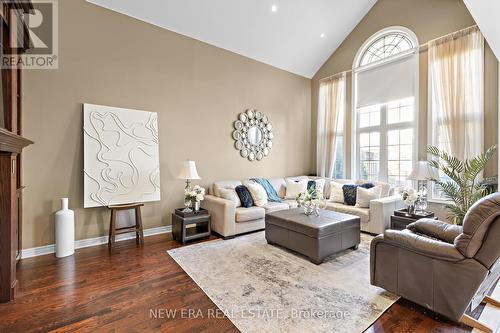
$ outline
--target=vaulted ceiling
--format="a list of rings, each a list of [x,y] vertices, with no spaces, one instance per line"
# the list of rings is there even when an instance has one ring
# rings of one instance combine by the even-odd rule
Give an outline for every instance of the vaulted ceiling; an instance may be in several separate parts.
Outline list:
[[[488,43],[499,60],[500,60],[500,21],[498,15],[500,12],[500,0],[464,0],[464,2],[480,29]]]
[[[128,0],[86,0],[92,3],[193,38],[305,77],[311,78],[376,2],[376,0],[216,0],[150,0],[146,1]]]

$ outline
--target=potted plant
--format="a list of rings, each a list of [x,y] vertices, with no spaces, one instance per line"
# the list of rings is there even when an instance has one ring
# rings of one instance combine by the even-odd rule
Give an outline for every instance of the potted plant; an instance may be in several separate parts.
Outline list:
[[[429,165],[441,171],[446,177],[430,178],[443,193],[446,199],[452,202],[444,206],[451,212],[448,216],[451,222],[458,225],[462,225],[465,215],[471,206],[481,198],[491,193],[486,185],[478,179],[488,162],[494,155],[497,149],[495,144],[485,152],[475,157],[462,161],[444,151],[432,146],[427,148],[427,152],[436,158],[429,161]]]

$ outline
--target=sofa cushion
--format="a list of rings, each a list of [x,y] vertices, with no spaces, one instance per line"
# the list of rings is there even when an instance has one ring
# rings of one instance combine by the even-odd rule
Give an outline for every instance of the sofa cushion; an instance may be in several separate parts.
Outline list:
[[[389,183],[374,181],[360,180],[358,180],[354,183],[358,185],[365,184],[372,184],[376,186],[380,186],[381,188],[381,198],[387,197],[390,195],[391,191],[391,186]]]
[[[315,189],[318,198],[324,198],[324,195],[325,179],[320,178],[316,178],[314,179],[310,178],[308,181],[307,186],[307,190],[313,189],[314,191]]]
[[[353,206],[356,204],[356,199],[357,187],[362,187],[368,189],[373,187],[375,186],[371,183],[365,183],[360,185],[348,184],[343,185],[342,190],[343,188],[344,198],[344,203],[348,205]]]
[[[297,196],[301,193],[305,192],[307,189],[307,185],[308,181],[307,179],[296,181],[292,179],[286,179],[286,194],[285,198],[288,199],[296,199]]]
[[[331,182],[330,180],[330,192],[329,197],[328,195],[330,201],[344,204],[344,193],[342,188],[343,184],[332,180]]]
[[[241,201],[239,198],[238,194],[237,194],[235,189],[229,188],[219,188],[218,190],[221,198],[234,202],[236,207],[240,207],[241,205]]]
[[[265,209],[266,213],[268,213],[281,210],[286,210],[290,209],[290,207],[287,203],[281,202],[282,203],[274,202],[269,202],[263,206],[261,206]]]
[[[280,198],[284,198],[286,193],[286,183],[284,178],[275,178],[273,179],[268,179],[268,180],[275,190]]]
[[[370,218],[370,212],[368,208],[363,208],[341,204],[342,203],[327,202],[326,206],[328,210],[354,215],[360,217],[361,223],[365,223],[369,222]]]
[[[236,193],[237,193],[243,207],[248,208],[254,205],[254,203],[251,194],[246,186],[242,185],[240,185],[235,188]]]
[[[240,207],[236,208],[235,215],[235,221],[238,222],[245,222],[252,221],[260,219],[263,219],[265,216],[265,212],[266,212],[264,208],[260,207],[253,206],[248,208]]]
[[[213,187],[213,195],[220,197],[220,194],[218,190],[220,188],[233,188],[233,189],[240,185],[242,185],[242,182],[238,180],[229,180],[227,181],[222,181],[214,182]]]
[[[261,207],[265,206],[268,202],[268,197],[266,192],[263,186],[255,182],[249,182],[247,186],[248,190],[249,190],[255,205]]]
[[[369,208],[370,204],[370,201],[373,200],[381,198],[381,187],[382,186],[378,185],[368,189],[358,186],[356,189],[356,202],[355,206],[357,207],[364,208]]]

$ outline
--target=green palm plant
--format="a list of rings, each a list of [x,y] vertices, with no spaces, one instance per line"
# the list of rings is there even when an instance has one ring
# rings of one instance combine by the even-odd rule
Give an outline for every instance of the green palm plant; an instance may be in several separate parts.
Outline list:
[[[481,198],[489,194],[488,188],[477,179],[479,175],[484,169],[488,162],[494,155],[497,149],[495,144],[485,152],[475,157],[462,161],[444,151],[432,146],[427,147],[427,152],[436,158],[428,162],[430,166],[439,170],[447,176],[450,180],[443,180],[438,177],[429,179],[437,184],[438,189],[442,191],[447,199],[453,202],[444,206],[450,211],[448,218],[455,224],[462,225],[465,215],[471,206]]]

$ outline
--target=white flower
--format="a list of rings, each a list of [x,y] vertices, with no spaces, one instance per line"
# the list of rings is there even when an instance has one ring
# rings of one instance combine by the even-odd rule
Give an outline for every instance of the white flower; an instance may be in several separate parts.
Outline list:
[[[204,196],[203,194],[199,194],[197,195],[196,196],[196,201],[202,201],[204,200]]]

